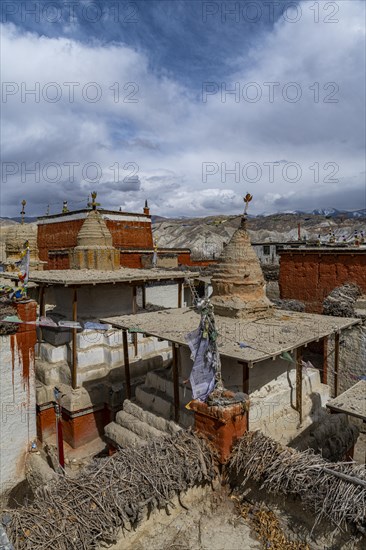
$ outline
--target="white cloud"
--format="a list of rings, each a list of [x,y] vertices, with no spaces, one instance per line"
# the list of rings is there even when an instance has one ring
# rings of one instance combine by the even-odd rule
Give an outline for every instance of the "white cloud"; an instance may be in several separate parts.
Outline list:
[[[171,77],[159,77],[152,71],[145,55],[123,44],[83,44],[69,38],[49,38],[21,32],[12,25],[2,25],[2,79],[19,86],[19,92],[7,98],[2,110],[3,161],[18,163],[19,171],[2,182],[2,215],[17,215],[23,195],[34,213],[44,213],[46,203],[57,203],[60,211],[63,198],[68,198],[71,205],[95,188],[104,207],[123,207],[140,210],[146,196],[152,205],[152,213],[164,215],[200,215],[218,212],[235,213],[242,209],[241,195],[248,190],[254,194],[252,212],[292,207],[301,209],[304,203],[327,200],[327,205],[348,208],[363,208],[364,193],[364,129],[364,32],[359,22],[363,20],[364,4],[356,0],[341,3],[337,24],[315,23],[307,2],[301,4],[303,17],[295,25],[281,21],[242,58],[238,58],[228,88],[239,82],[241,95],[247,82],[257,82],[263,98],[255,103],[244,101],[242,94],[238,104],[230,94],[223,103],[220,93],[208,96],[206,104],[201,102],[194,90],[186,89]],[[289,82],[295,82],[302,93],[301,101],[294,103],[284,100],[281,93]],[[101,170],[100,184],[86,181],[81,169],[89,163],[97,163]],[[62,177],[54,183],[42,173],[47,163],[59,163]],[[23,161],[29,169],[39,162],[39,183],[30,174],[22,185],[20,165]],[[29,95],[21,102],[21,82],[29,89],[38,84],[41,92],[39,104]],[[243,181],[246,172],[248,163],[257,163],[262,174],[258,181]],[[201,165],[206,162],[217,164],[219,170],[203,182]],[[301,178],[296,183],[291,167],[285,167],[293,161],[301,167]],[[276,82],[274,102],[268,102],[268,82]],[[140,185],[124,185],[124,179],[138,174]],[[77,163],[74,182],[65,163]],[[69,101],[70,82],[76,82],[74,103]],[[324,103],[323,99],[333,91],[338,103]],[[270,163],[274,159],[286,159],[272,166],[274,178],[270,179]],[[62,99],[55,103],[48,101],[61,89]],[[319,103],[314,102],[316,87],[308,88],[319,82]],[[223,166],[228,171],[238,168],[240,176],[223,172]],[[91,98],[101,90],[102,97],[93,104]],[[287,91],[291,98],[297,88],[288,86]],[[114,102],[118,90],[120,101]],[[58,85],[45,87],[51,81]],[[326,83],[335,83],[324,90]],[[87,173],[92,178],[92,166]]]

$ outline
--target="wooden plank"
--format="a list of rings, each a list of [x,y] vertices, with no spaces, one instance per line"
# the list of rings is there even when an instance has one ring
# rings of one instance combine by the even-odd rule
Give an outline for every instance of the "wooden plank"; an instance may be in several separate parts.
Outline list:
[[[179,376],[178,357],[178,353],[179,347],[173,343],[172,347],[173,359],[173,375],[174,397],[174,419],[176,423],[179,423],[180,410],[179,387]]]
[[[128,346],[127,331],[123,329],[123,347],[124,359],[125,377],[126,391],[126,395],[127,399],[131,399],[131,391],[130,370],[129,359]]]

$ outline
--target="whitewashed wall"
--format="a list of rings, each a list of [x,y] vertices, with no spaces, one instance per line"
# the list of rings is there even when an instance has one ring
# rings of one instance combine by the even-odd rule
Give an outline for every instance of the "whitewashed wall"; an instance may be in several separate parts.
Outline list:
[[[146,286],[146,302],[154,305],[161,306],[167,308],[178,308],[178,284],[164,284],[162,285],[152,285]],[[183,300],[184,300],[183,291],[182,289],[182,305],[184,305]]]
[[[22,366],[16,344],[16,336],[0,336],[0,468],[0,497],[5,495],[26,477],[24,469],[26,454],[31,442],[36,439],[36,416],[35,393],[34,361],[31,357],[29,382],[22,379]],[[11,340],[14,344],[14,349],[12,353]]]

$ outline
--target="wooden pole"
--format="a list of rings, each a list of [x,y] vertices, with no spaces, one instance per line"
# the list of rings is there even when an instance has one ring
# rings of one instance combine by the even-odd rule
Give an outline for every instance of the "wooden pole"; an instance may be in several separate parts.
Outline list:
[[[73,327],[72,332],[72,388],[75,389],[77,388],[77,329]],[[73,295],[72,319],[75,323],[77,320],[77,290],[78,289],[74,288]]]
[[[327,384],[328,376],[328,357],[327,359],[328,353],[328,338],[327,336],[323,338],[323,370],[321,379],[323,384]]]
[[[142,305],[143,309],[146,309],[146,289],[144,284],[141,288],[142,288]]]
[[[339,348],[340,334],[336,332],[335,337],[335,345],[334,366],[334,389],[335,397],[337,397],[338,393],[339,379],[338,381],[339,367]]]
[[[238,363],[242,366],[242,389],[243,393],[249,394],[249,367],[248,363],[243,361],[239,361]]]
[[[45,316],[45,287],[43,284],[40,289],[40,316]]]
[[[179,380],[178,357],[178,352],[179,346],[172,342],[173,364],[173,375],[174,397],[174,419],[176,423],[179,423],[180,408],[179,391]]]
[[[296,372],[296,409],[299,414],[299,420],[300,426],[302,423],[302,363],[301,365],[302,359],[302,354],[300,349],[295,349]]]
[[[40,317],[43,317],[45,314],[45,287],[43,284],[40,289],[39,303],[40,305]],[[40,356],[40,346],[43,339],[42,327],[40,326],[38,327],[39,331],[38,350],[38,356]]]
[[[136,314],[137,310],[137,299],[136,301],[137,295],[137,289],[136,285],[134,285],[132,291],[133,296],[132,301],[132,308],[133,314]]]
[[[178,308],[182,308],[182,290],[183,286],[182,282],[179,282],[178,285]]]
[[[125,373],[126,393],[127,399],[131,399],[131,386],[130,375],[129,356],[128,349],[127,330],[123,329],[123,345],[124,361]]]

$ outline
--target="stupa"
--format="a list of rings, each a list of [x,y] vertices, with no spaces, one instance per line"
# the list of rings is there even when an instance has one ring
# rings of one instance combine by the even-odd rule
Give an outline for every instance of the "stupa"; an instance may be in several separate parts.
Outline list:
[[[22,200],[21,223],[12,225],[7,232],[5,242],[5,258],[6,256],[5,266],[7,271],[16,271],[17,269],[16,262],[19,262],[22,253],[25,247],[25,243],[28,242],[30,254],[30,270],[42,270],[45,262],[41,262],[38,257],[37,238],[37,228],[35,224],[24,223],[26,201]]]
[[[256,318],[271,315],[274,307],[266,295],[266,285],[258,257],[252,246],[247,229],[247,213],[248,203],[253,199],[249,193],[244,197],[245,208],[240,225],[225,248],[212,278],[213,293],[211,299],[215,314],[226,317],[243,318]]]
[[[113,245],[112,236],[104,220],[95,207],[99,204],[95,201],[97,193],[92,193],[93,200],[89,205],[93,208],[87,216],[77,236],[77,245],[70,253],[70,268],[77,269],[115,270],[120,268],[120,256],[119,252]]]

